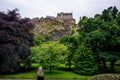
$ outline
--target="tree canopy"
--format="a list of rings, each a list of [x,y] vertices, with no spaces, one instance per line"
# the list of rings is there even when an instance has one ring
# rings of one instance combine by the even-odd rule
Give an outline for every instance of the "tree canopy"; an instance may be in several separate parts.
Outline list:
[[[75,61],[74,59],[75,66],[74,64],[75,68],[74,66],[74,71],[79,74],[86,75],[91,75],[96,74],[98,69],[97,70],[97,66],[95,61],[95,57],[91,49],[86,47],[87,46],[81,45],[76,49],[76,53],[74,55]]]
[[[97,14],[93,17],[95,18],[89,18],[85,16],[81,18],[81,20],[79,22],[80,32],[82,32],[82,35],[84,38],[86,45],[90,47],[95,51],[95,50],[106,51],[119,51],[120,43],[119,39],[120,37],[120,12],[117,11],[119,10],[115,7],[109,7],[109,8],[104,10],[102,13],[103,14]]]
[[[1,12],[0,13],[0,71],[5,72],[14,72],[19,69],[20,69],[20,65],[21,63],[26,64],[27,64],[28,60],[28,56],[30,55],[30,46],[32,46],[34,44],[33,39],[33,34],[31,33],[30,32],[31,29],[34,28],[34,24],[31,22],[29,18],[21,18],[19,12],[19,10],[17,9],[15,9],[11,11],[9,9],[7,13]]]
[[[32,47],[31,50],[32,48],[32,53],[30,57],[32,61],[33,61],[40,64],[41,65],[43,65],[45,67],[49,67],[50,69],[50,74],[51,72],[52,67],[57,66],[60,62],[64,61],[67,56],[68,50],[67,51],[67,46],[63,45],[65,44],[60,44],[59,42],[55,41],[50,41],[45,43],[44,43],[38,46]]]
[[[79,32],[83,39],[83,43],[88,47],[91,48],[94,53],[96,53],[97,59],[100,59],[100,57],[101,54],[98,53],[106,53],[107,55],[107,56],[111,56],[109,55],[108,55],[109,54],[105,52],[112,52],[112,56],[110,57],[109,58],[109,59],[111,63],[111,67],[115,66],[114,65],[114,62],[117,60],[114,60],[119,58],[114,58],[113,55],[117,57],[120,57],[113,54],[116,52],[120,52],[120,24],[120,14],[119,10],[115,7],[110,7],[108,8],[104,10],[103,10],[102,14],[97,14],[93,17],[95,18],[89,18],[85,16],[81,18],[81,19],[78,24],[80,28]],[[103,59],[104,67],[106,66],[105,61],[106,60],[108,59],[105,57],[103,58],[101,59]],[[115,69],[111,68],[112,72],[114,72],[114,70]]]

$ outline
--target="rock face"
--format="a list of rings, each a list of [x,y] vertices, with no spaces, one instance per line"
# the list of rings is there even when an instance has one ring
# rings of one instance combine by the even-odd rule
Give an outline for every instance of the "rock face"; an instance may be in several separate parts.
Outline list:
[[[71,32],[71,27],[77,25],[75,23],[75,19],[72,18],[72,13],[70,14],[66,13],[62,14],[64,13],[61,13],[56,16],[58,17],[48,16],[46,18],[40,17],[42,18],[35,18],[31,20],[35,23],[35,27],[34,32],[35,34],[39,34],[43,36],[43,37],[48,36],[50,36],[48,37],[52,40],[54,40],[63,36],[69,36]],[[71,15],[71,18],[70,16]],[[62,17],[59,17],[60,16]]]
[[[120,80],[120,75],[118,74],[101,74],[103,75],[98,75],[91,78],[90,80]]]

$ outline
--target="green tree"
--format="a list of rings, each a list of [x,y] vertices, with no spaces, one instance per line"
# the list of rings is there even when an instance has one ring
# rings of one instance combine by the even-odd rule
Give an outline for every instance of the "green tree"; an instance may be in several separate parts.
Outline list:
[[[74,64],[75,63],[74,71],[79,74],[86,75],[92,75],[96,73],[97,71],[97,67],[94,57],[95,59],[95,57],[91,49],[88,48],[83,45],[80,45],[78,49],[76,49],[76,52],[74,56],[75,58]]]
[[[71,36],[62,37],[60,40],[60,43],[62,43],[66,45],[67,46],[68,46],[69,53],[67,59],[67,63],[69,67],[70,70],[71,68],[72,63],[73,64],[74,57],[73,56],[75,52],[76,48],[77,50],[78,44],[78,39],[77,38],[78,36],[71,35]]]
[[[86,16],[82,17],[78,24],[80,28],[79,33],[83,33],[79,35],[82,35],[83,41],[83,42],[86,46],[91,48],[94,53],[96,54],[98,60],[100,56],[99,55],[99,51],[100,53],[103,52],[109,51],[113,52],[117,51],[118,52],[120,51],[119,49],[120,45],[119,41],[120,31],[120,24],[119,26],[120,17],[119,15],[120,13],[116,7],[110,7],[107,9],[103,10],[102,14],[97,14],[93,17],[95,18],[87,18]],[[104,60],[108,60],[106,59],[101,58],[103,59],[104,67],[105,67],[106,63]],[[111,64],[116,60],[112,59],[111,59]],[[115,65],[112,65],[113,69],[114,68],[113,66]],[[112,72],[114,72],[113,70]]]
[[[51,74],[52,70],[51,72],[52,68],[52,67],[57,66],[60,62],[64,61],[67,56],[68,51],[66,46],[63,44],[58,43],[60,42],[54,41],[51,41],[44,43],[39,46],[36,46],[31,48],[32,54],[30,57],[32,61],[33,60],[35,62],[39,63],[44,66],[47,67],[49,67],[50,71]]]

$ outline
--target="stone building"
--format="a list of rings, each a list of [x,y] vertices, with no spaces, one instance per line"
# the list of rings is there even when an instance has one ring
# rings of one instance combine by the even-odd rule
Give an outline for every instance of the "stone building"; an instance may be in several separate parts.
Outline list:
[[[57,19],[68,20],[72,19],[73,17],[72,13],[64,13],[62,12],[57,14]]]
[[[62,12],[57,14],[57,19],[70,21],[71,24],[75,24],[76,23],[74,17],[73,19],[73,14],[71,13],[64,13]]]

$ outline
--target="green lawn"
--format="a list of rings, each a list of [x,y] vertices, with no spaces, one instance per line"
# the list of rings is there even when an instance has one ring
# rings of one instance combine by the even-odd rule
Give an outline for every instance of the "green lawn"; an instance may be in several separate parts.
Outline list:
[[[77,74],[71,71],[61,70],[62,69],[66,69],[69,68],[64,65],[64,64],[60,64],[62,65],[59,65],[59,69],[56,69],[52,70],[52,74],[49,73],[49,70],[44,70],[45,76],[45,78],[75,78],[84,79],[92,77],[90,76],[85,76]],[[32,64],[32,68],[33,66],[35,69],[28,71],[18,73],[12,74],[8,74],[0,75],[0,78],[36,78],[37,76],[37,69],[39,65],[37,64]]]
[[[88,78],[91,78],[93,76],[85,76],[77,74],[71,71],[67,70],[68,68],[68,67],[62,64],[60,65],[59,66],[57,69],[52,70],[52,74],[49,73],[49,70],[44,70],[45,76],[45,78],[79,78],[81,80]],[[18,73],[12,74],[8,74],[0,75],[0,78],[36,78],[37,76],[36,75],[38,66],[40,65],[37,64],[32,64],[32,68],[33,67],[36,69],[31,69],[31,70]],[[116,73],[120,74],[120,67],[119,63],[115,63],[118,65],[115,65],[115,67]],[[110,64],[108,61],[107,64],[108,69],[110,69]]]
[[[120,62],[115,62],[115,72],[116,74],[120,74]],[[107,62],[107,65],[109,71],[110,69],[110,62]]]
[[[79,75],[75,73],[69,71],[55,70],[52,71],[52,74],[49,74],[49,70],[44,70],[45,76],[45,78],[77,78],[81,79],[85,78],[89,78],[92,76],[85,76]],[[37,70],[33,70],[31,71],[25,72],[14,74],[9,74],[7,75],[8,74],[4,75],[0,75],[0,78],[36,78],[36,74]]]
[[[44,76],[47,78],[90,78],[92,76],[87,76],[79,75],[75,73],[68,71],[55,70],[54,70],[53,74],[48,74],[48,73]]]

